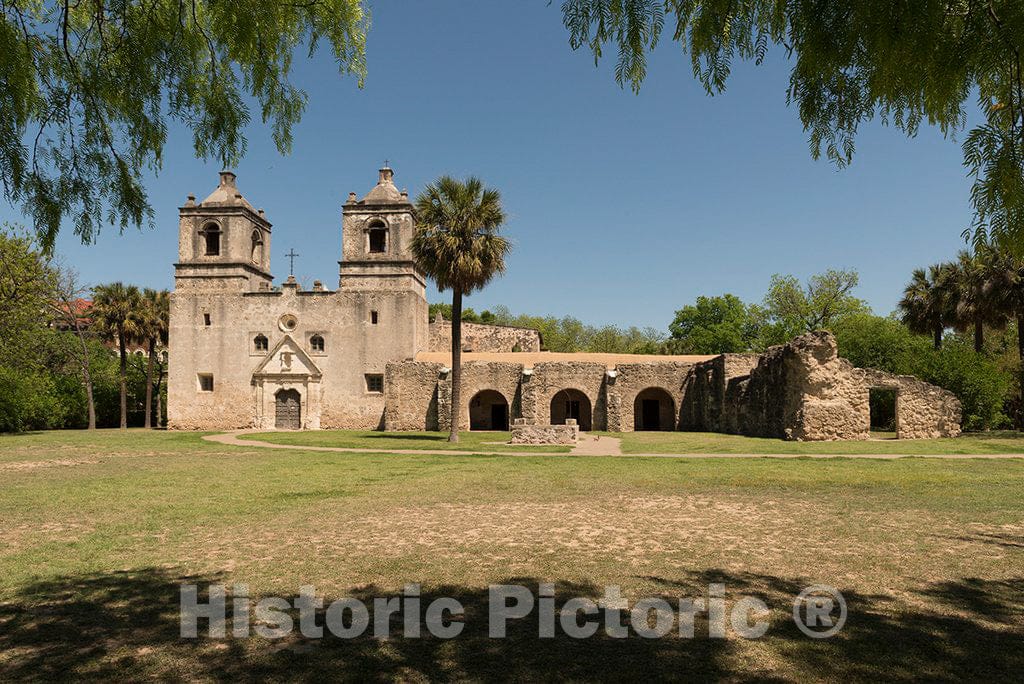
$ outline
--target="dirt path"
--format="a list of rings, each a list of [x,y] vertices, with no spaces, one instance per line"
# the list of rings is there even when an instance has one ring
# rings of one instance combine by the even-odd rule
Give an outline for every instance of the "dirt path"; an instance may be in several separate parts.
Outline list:
[[[1023,459],[1024,454],[982,454],[960,455],[940,454],[928,455],[884,454],[705,454],[698,453],[672,454],[639,453],[635,454],[622,454],[619,439],[606,436],[584,435],[571,453],[514,452],[510,451],[387,449],[330,447],[277,444],[253,440],[241,440],[238,435],[260,433],[266,430],[240,430],[230,432],[203,436],[205,440],[227,445],[249,447],[347,453],[383,453],[413,455],[456,455],[533,456],[560,457],[581,455],[588,456],[619,456],[653,458],[764,458],[783,459],[806,458],[822,459],[837,458],[852,458],[890,460],[908,458],[963,459]]]
[[[577,455],[622,455],[620,439],[607,436],[594,435],[587,433],[580,433],[578,442],[570,454]]]

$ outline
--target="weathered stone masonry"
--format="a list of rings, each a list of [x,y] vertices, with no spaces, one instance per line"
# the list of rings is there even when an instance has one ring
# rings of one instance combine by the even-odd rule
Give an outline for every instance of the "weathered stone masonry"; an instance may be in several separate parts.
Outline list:
[[[343,206],[338,287],[331,291],[318,282],[303,291],[292,276],[275,288],[270,270],[271,222],[238,191],[233,173],[221,172],[218,186],[200,203],[191,195],[179,211],[179,250],[170,310],[168,425],[175,429],[230,429],[234,428],[438,430],[446,427],[457,409],[463,429],[507,429],[518,419],[531,426],[562,425],[575,420],[580,430],[703,430],[804,440],[864,438],[869,431],[871,387],[895,389],[897,433],[905,439],[959,434],[960,404],[952,394],[914,378],[855,368],[838,356],[830,333],[810,333],[760,355],[678,356],[545,353],[537,330],[465,323],[462,406],[451,406],[450,322],[427,320],[426,279],[410,250],[417,219],[407,193],[394,186],[392,169],[382,168],[377,183],[361,200],[352,192]]]
[[[580,361],[537,362],[543,355],[501,354],[502,360],[477,361],[468,353],[464,368],[462,426],[487,429],[505,427],[520,418],[527,425],[565,424],[567,418],[577,420],[581,429],[626,432],[637,430],[686,430],[719,432],[795,440],[867,439],[870,429],[869,393],[872,388],[894,389],[897,394],[896,427],[899,438],[951,437],[960,434],[960,404],[952,393],[911,377],[858,368],[837,356],[835,338],[825,331],[803,335],[761,354],[727,354],[687,361],[676,357],[610,365],[589,359],[600,355],[579,354]],[[444,364],[412,361],[388,365],[386,430],[438,430],[447,425],[451,414],[451,372]],[[486,423],[495,415],[505,420],[500,426]],[[575,402],[571,411],[566,402]]]
[[[821,331],[802,335],[785,345],[771,348],[762,356],[726,355],[695,365],[687,381],[680,428],[686,430],[699,430],[798,440],[867,439],[870,428],[869,391],[875,387],[897,390],[896,429],[898,438],[954,437],[960,433],[961,407],[953,393],[908,376],[899,376],[877,370],[855,368],[846,360],[838,357],[835,339],[829,332]]]

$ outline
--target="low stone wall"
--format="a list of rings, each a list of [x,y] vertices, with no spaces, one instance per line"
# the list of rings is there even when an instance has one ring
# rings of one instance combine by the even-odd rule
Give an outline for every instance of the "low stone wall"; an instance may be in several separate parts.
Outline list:
[[[574,444],[578,443],[579,428],[574,420],[568,419],[564,425],[528,425],[520,418],[511,429],[511,444],[534,445],[551,445]]]

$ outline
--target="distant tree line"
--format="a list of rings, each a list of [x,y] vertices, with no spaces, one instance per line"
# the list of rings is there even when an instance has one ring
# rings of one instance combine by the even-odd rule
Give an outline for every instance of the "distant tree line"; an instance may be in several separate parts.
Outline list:
[[[14,227],[4,226],[0,233],[0,433],[42,429],[144,426],[161,425],[166,394],[163,381],[166,363],[160,352],[167,342],[168,293],[117,283],[97,286],[91,290],[82,286],[73,270],[45,256],[34,238]],[[142,355],[129,352],[143,350]]]

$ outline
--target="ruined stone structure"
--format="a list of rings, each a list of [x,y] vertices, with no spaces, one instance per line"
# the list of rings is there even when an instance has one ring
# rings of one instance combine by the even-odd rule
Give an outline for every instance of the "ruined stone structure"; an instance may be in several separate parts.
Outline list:
[[[463,321],[461,328],[463,350],[469,352],[538,352],[542,350],[542,339],[539,331],[531,329],[512,326],[481,324]],[[429,326],[429,348],[435,350],[448,350],[451,345],[451,323],[438,314]]]
[[[518,419],[522,426],[578,425],[574,430],[705,430],[794,439],[846,439],[866,437],[869,427],[868,397],[872,386],[895,389],[899,437],[953,436],[959,432],[960,406],[951,394],[915,379],[855,368],[836,356],[835,342],[828,333],[807,334],[762,355],[671,356],[545,352],[538,332],[519,328],[464,323],[462,406],[451,406],[450,323],[441,319],[428,323],[425,280],[410,251],[416,216],[407,194],[395,187],[391,168],[379,171],[378,183],[361,199],[351,192],[342,209],[338,289],[328,290],[317,280],[311,290],[301,290],[292,276],[275,288],[270,271],[271,222],[240,194],[234,174],[222,171],[218,187],[200,203],[192,195],[179,211],[179,253],[171,302],[167,423],[177,429],[231,429],[235,428],[436,430],[445,427],[456,409],[464,428],[506,430]],[[521,430],[521,439],[562,438],[564,430]]]
[[[773,347],[761,356],[725,354],[695,365],[687,380],[680,420],[681,429],[707,431],[798,440],[866,439],[870,426],[869,395],[873,388],[894,391],[896,396],[896,430],[898,438],[954,437],[960,433],[961,404],[952,393],[909,376],[900,376],[873,369],[861,369],[838,357],[836,343],[831,333],[821,331],[802,335],[785,345]]]
[[[563,424],[545,424],[537,425],[527,424],[524,419],[517,419],[511,429],[511,444],[531,445],[548,444],[556,444],[573,445],[578,442],[579,432],[579,427],[574,419],[566,419]]]

